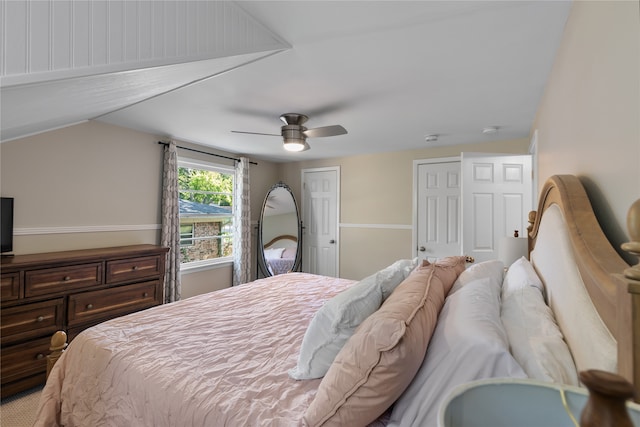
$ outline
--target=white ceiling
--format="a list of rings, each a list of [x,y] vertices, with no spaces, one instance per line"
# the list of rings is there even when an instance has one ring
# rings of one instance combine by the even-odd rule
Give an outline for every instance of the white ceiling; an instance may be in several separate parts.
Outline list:
[[[117,74],[82,77],[3,88],[2,123],[4,141],[52,128],[92,119],[214,147],[258,159],[290,161],[427,147],[424,137],[429,134],[441,135],[433,145],[476,143],[496,139],[527,138],[558,48],[570,7],[570,1],[475,1],[241,1],[238,5],[291,48],[129,72],[125,85]],[[308,114],[307,128],[339,124],[349,130],[347,135],[308,140],[311,149],[300,154],[283,151],[281,137],[237,134],[233,130],[279,134],[280,114],[289,112]],[[100,91],[119,95],[99,104],[92,95],[98,84]],[[498,135],[484,135],[483,127],[499,126]]]

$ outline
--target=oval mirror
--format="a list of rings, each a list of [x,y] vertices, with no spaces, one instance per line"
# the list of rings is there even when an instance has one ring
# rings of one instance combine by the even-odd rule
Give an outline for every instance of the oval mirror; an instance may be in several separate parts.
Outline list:
[[[299,270],[301,266],[301,247],[302,226],[296,201],[292,191],[289,186],[282,182],[278,182],[268,191],[263,204],[258,229],[258,262],[260,270],[265,277],[276,275]]]

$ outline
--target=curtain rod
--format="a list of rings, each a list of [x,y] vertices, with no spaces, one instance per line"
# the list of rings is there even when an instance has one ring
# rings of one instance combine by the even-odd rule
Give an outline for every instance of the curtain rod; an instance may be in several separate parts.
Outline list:
[[[214,156],[231,160],[236,161],[236,162],[241,160],[240,159],[213,153],[211,153],[187,147],[177,145],[176,147],[182,149],[199,153]],[[169,145],[167,142],[159,141],[158,140],[158,144],[165,145]],[[255,165],[258,163],[250,161],[249,163]]]

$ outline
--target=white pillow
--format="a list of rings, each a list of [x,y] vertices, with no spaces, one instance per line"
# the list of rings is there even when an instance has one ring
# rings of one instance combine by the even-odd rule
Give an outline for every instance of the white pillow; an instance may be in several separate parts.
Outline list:
[[[274,259],[280,259],[285,248],[273,248],[269,249],[265,249],[264,252],[265,259],[269,260]]]
[[[398,260],[388,267],[363,280],[373,280],[382,290],[383,301],[387,299],[399,284],[408,277],[411,272],[418,266],[419,258],[412,259],[406,259]]]
[[[296,380],[320,378],[324,376],[338,353],[359,325],[370,315],[379,309],[382,303],[416,266],[418,262],[417,258],[413,260],[400,260],[355,284],[326,302],[313,317],[304,335],[296,367],[289,371],[289,376]]]
[[[501,317],[507,333],[512,353],[530,378],[551,382],[579,386],[576,366],[569,349],[555,320],[552,310],[545,303],[539,288],[532,286],[524,286],[518,290],[514,290],[503,300]]]
[[[515,291],[517,291],[527,286],[538,288],[544,297],[544,286],[531,263],[524,257],[521,257],[514,262],[508,269],[503,282],[502,291],[502,296],[503,300]]]
[[[393,408],[388,426],[437,426],[437,417],[440,404],[454,387],[474,380],[495,377],[505,377],[526,378],[526,374],[518,364],[509,351],[507,336],[500,318],[500,287],[493,284],[495,277],[477,277],[473,280],[465,280],[463,286],[453,294],[450,293],[440,314],[423,363],[409,386],[396,402]],[[476,269],[475,274],[482,270],[495,274],[492,262]]]
[[[502,261],[496,260],[490,260],[470,265],[465,271],[460,274],[449,293],[450,295],[457,291],[468,283],[472,282],[480,278],[487,278],[489,281],[489,285],[496,289],[500,289],[502,285],[504,274],[504,265]]]

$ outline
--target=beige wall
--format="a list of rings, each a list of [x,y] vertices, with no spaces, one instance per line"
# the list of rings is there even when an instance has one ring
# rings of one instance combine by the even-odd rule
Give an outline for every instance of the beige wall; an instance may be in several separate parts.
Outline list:
[[[98,122],[88,122],[82,124],[0,144],[0,194],[15,198],[15,223],[14,254],[21,254],[146,243],[158,244],[160,240],[159,232],[162,170],[162,147],[157,143],[160,137]],[[226,266],[195,273],[186,273],[182,275],[183,295],[188,296],[229,286],[231,282],[231,266]],[[257,221],[265,194],[272,184],[278,181],[278,168],[276,164],[262,161],[250,166],[252,222]],[[179,155],[210,160],[212,157],[180,149]],[[181,142],[182,146],[203,149],[203,147]],[[251,265],[251,277],[255,276],[255,258]]]
[[[225,265],[200,271],[192,272],[182,275],[181,279],[182,283],[182,289],[181,298],[184,299],[201,294],[226,288],[231,286],[233,273],[231,265]]]
[[[640,14],[638,1],[574,1],[562,41],[532,128],[538,132],[539,172],[541,177],[557,174],[573,174],[579,176],[586,188],[603,229],[616,248],[627,239],[626,216],[628,208],[640,195]]]
[[[160,220],[159,208],[161,193],[160,187],[162,160],[162,148],[156,143],[158,137],[95,122],[90,122],[22,139],[0,144],[0,187],[2,195],[15,198],[14,226],[17,232],[24,231],[30,234],[14,236],[14,253],[19,254],[143,243],[158,243],[159,233],[156,227]],[[123,231],[58,233],[64,226],[76,231],[92,226],[110,227],[108,229],[130,228]]]
[[[0,187],[2,195],[15,197],[16,254],[159,242],[162,154],[157,136],[98,122],[90,122],[0,144]],[[275,164],[263,160],[250,167],[252,224],[257,223],[264,198],[271,186],[281,180],[291,185],[300,204],[300,170],[304,168],[339,165],[341,169],[341,222],[345,224],[363,224],[412,225],[412,165],[414,159],[454,156],[463,151],[522,153],[527,152],[528,140],[520,140],[447,148],[443,147],[288,164]],[[411,231],[406,229],[382,228],[346,228],[341,230],[340,251],[341,276],[358,279],[372,273],[399,258],[411,256]],[[184,273],[182,279],[184,297],[229,286],[231,282],[231,266],[225,266],[211,270]],[[212,157],[180,149],[179,156],[210,159]],[[254,251],[250,267],[251,277],[255,277],[256,260]],[[199,149],[204,148],[180,141],[181,146]],[[100,227],[109,231],[87,231],[86,227]],[[252,229],[255,249],[256,245],[256,230]],[[369,242],[384,242],[384,245],[373,245]],[[61,233],[68,227],[73,232]]]
[[[291,235],[296,236],[298,232],[298,217],[295,212],[278,215],[272,215],[265,218],[263,225],[263,234],[262,236],[264,244],[268,243],[273,239],[279,236],[286,235]],[[292,241],[287,239],[285,242],[281,241],[274,247],[283,247],[282,245]]]
[[[339,229],[340,277],[358,279],[365,277],[401,258],[408,258],[412,256],[412,231],[405,228],[412,225],[413,160],[458,156],[463,152],[480,152],[518,154],[528,154],[529,139],[510,141],[498,141],[479,144],[461,145],[453,147],[436,147],[413,150],[282,164],[280,178],[290,186],[301,205],[301,169],[335,166],[340,166],[340,216],[339,221],[343,226]]]

